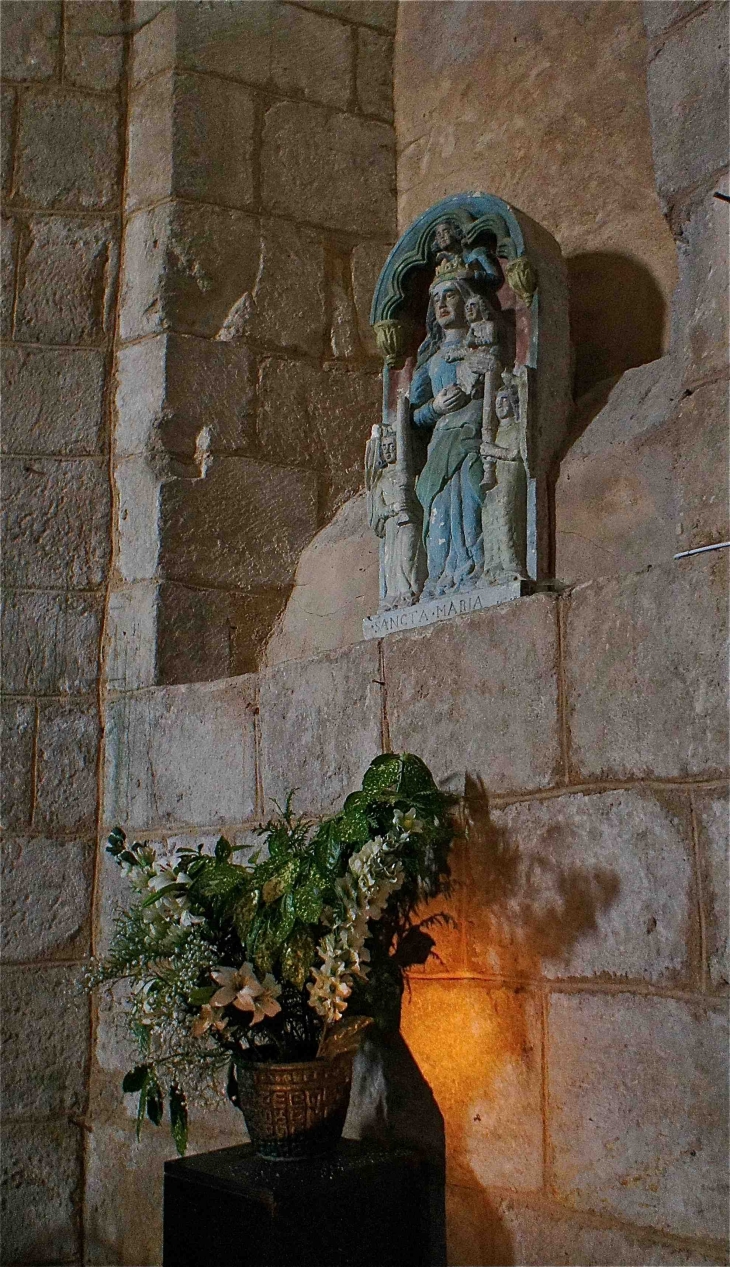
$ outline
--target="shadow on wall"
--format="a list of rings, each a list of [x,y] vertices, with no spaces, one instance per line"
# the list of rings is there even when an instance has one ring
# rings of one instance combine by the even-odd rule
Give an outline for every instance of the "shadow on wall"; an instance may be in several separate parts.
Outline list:
[[[577,254],[566,259],[570,292],[570,329],[576,357],[574,393],[576,401],[599,381],[622,374],[626,370],[655,360],[663,355],[663,340],[666,316],[666,304],[658,285],[647,268],[630,256],[608,251]]]

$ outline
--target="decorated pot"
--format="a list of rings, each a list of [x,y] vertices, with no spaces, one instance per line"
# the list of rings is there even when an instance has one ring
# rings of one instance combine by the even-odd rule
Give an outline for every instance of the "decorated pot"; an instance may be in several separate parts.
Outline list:
[[[251,1141],[260,1156],[271,1160],[294,1160],[325,1153],[335,1148],[341,1136],[347,1114],[352,1078],[353,1053],[344,1053],[333,1058],[293,1063],[241,1063],[238,1067],[238,1097]]]

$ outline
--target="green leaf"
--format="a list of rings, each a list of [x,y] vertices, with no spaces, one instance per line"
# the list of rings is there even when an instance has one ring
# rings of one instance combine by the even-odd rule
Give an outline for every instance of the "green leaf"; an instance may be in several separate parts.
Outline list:
[[[384,793],[392,793],[399,790],[402,768],[402,758],[396,754],[381,754],[372,761],[363,779],[362,788],[371,797],[376,797]]]
[[[323,902],[323,893],[319,878],[316,874],[309,878],[306,882],[295,889],[292,895],[293,912],[305,923],[319,923]]]
[[[126,838],[125,834],[120,827],[115,827],[112,831],[108,838],[107,848],[107,852],[114,857],[118,856],[124,848]]]
[[[297,918],[297,912],[295,908],[293,895],[290,891],[283,898],[280,904],[275,922],[273,928],[274,933],[277,939],[280,944],[288,937],[292,930]]]
[[[212,997],[216,992],[218,987],[215,985],[207,987],[201,987],[193,989],[188,996],[190,1004],[194,1006],[199,1007],[209,1003]]]
[[[285,823],[283,823],[271,831],[268,837],[269,856],[276,861],[283,861],[288,859],[291,851],[289,833]]]
[[[149,1066],[145,1065],[136,1066],[136,1067],[125,1075],[122,1082],[122,1091],[125,1093],[133,1093],[138,1091],[142,1088],[149,1073]]]
[[[408,797],[437,790],[430,771],[422,759],[412,754],[407,753],[402,755],[402,771],[399,790],[402,796]]]
[[[316,947],[314,939],[306,929],[300,925],[291,935],[281,953],[281,961],[283,974],[286,980],[292,982],[299,990],[303,989],[316,955]]]
[[[325,823],[316,840],[314,852],[315,863],[318,870],[325,879],[333,878],[338,869],[343,848],[343,843],[334,832],[333,826]]]
[[[188,1121],[187,1102],[184,1092],[174,1083],[169,1089],[169,1106],[171,1129],[178,1153],[181,1157],[185,1154],[188,1136]]]
[[[222,835],[218,840],[215,847],[215,859],[219,862],[228,862],[233,852],[232,847],[228,841]]]

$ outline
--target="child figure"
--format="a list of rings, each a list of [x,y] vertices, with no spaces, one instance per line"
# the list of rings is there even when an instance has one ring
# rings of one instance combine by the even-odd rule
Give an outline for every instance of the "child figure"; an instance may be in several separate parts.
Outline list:
[[[497,444],[496,438],[500,423],[496,406],[503,368],[499,338],[498,316],[485,297],[473,293],[465,302],[465,311],[470,327],[465,343],[468,350],[460,367],[457,380],[464,391],[472,397],[478,394],[478,384],[483,383],[482,438],[480,450],[483,466],[482,487],[487,491],[495,487],[497,480],[497,460],[515,460],[518,454]]]

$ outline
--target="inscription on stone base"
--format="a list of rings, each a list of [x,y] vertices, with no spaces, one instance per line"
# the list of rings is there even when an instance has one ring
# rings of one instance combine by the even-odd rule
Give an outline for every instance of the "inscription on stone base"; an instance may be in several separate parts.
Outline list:
[[[451,597],[447,596],[408,607],[367,617],[363,621],[363,634],[365,639],[379,638],[403,630],[418,628],[499,605],[533,592],[534,587],[530,582],[516,581],[501,585],[485,586]]]

